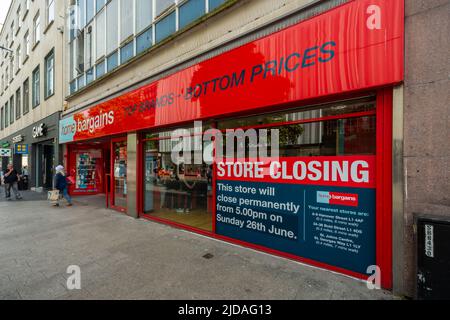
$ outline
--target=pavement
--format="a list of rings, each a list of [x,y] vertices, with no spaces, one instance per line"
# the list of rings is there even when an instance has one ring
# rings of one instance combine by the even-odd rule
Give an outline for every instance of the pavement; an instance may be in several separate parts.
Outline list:
[[[396,299],[391,293],[383,290],[369,290],[364,282],[348,277],[256,251],[205,237],[142,219],[134,219],[122,214],[102,207],[102,199],[76,198],[73,207],[52,207],[45,199],[46,195],[33,192],[23,192],[24,201],[6,201],[0,198],[0,300],[13,299],[49,300],[72,299],[216,299],[264,299]],[[72,273],[67,273],[68,266],[79,266],[81,273],[81,290],[69,290],[66,283],[74,278]]]

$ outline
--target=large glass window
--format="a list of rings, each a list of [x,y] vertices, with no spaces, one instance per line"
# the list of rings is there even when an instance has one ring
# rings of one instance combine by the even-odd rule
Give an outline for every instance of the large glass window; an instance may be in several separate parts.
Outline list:
[[[167,220],[207,231],[212,231],[212,166],[205,163],[199,164],[190,164],[182,162],[174,163],[172,160],[171,152],[174,145],[171,141],[170,136],[171,132],[159,132],[161,133],[148,134],[144,147],[144,212],[154,217]]]
[[[151,24],[153,16],[153,11],[152,0],[136,0],[136,32],[139,33]]]
[[[136,42],[136,53],[138,54],[144,51],[152,46],[152,28],[149,28],[149,29],[145,31],[137,37]]]
[[[174,0],[154,0],[155,2],[155,17],[157,17],[166,10],[172,6],[175,2]]]
[[[204,0],[189,0],[184,4],[180,6],[179,11],[179,29],[183,28],[200,17],[205,14],[205,4]]]
[[[156,33],[155,38],[155,42],[159,42],[166,38],[172,34],[176,31],[176,14],[177,13],[173,12],[168,15],[155,24],[155,30]]]
[[[95,7],[94,9],[95,3],[95,1],[93,0],[86,0],[86,23],[89,23],[92,19],[94,17]]]
[[[209,11],[212,11],[224,3],[227,0],[206,0],[209,1]]]
[[[96,22],[96,61],[105,55],[105,35],[106,37],[105,30],[105,18],[106,12],[107,11],[103,10],[98,14]]]
[[[106,47],[107,51],[106,53],[108,54],[118,48],[118,0],[112,0],[107,6],[107,25],[106,30],[108,30],[107,35],[107,42]]]
[[[370,100],[360,102],[337,104],[292,112],[265,114],[219,122],[218,128],[224,131],[230,128],[263,128],[278,129],[279,135],[280,157],[296,156],[332,156],[364,154],[372,155],[376,153],[375,132],[376,127],[375,112],[375,103]],[[250,154],[251,148],[250,144],[246,141],[246,157]],[[236,150],[238,141],[234,140]],[[225,147],[222,153],[226,156]],[[338,115],[343,117],[340,119],[336,119]]]
[[[120,22],[121,20],[120,27],[120,39],[121,43],[124,41],[133,34],[133,3],[134,1],[121,0],[120,3]]]
[[[225,0],[70,0],[70,6],[68,16],[70,27],[68,48],[70,69],[69,89],[70,93],[74,93],[83,87],[78,84],[81,77],[89,82],[125,63],[135,55],[146,51],[153,45],[166,39],[179,30],[187,27],[202,16],[220,6]],[[53,0],[46,0],[49,5],[57,2]],[[89,70],[90,74],[86,75]]]

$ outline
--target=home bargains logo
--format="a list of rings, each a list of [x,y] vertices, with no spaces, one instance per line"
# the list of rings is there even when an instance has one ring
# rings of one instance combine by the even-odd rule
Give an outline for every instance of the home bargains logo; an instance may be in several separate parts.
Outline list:
[[[348,206],[357,207],[358,205],[358,194],[352,194],[335,192],[319,191],[317,193],[317,202],[326,204],[335,205]]]

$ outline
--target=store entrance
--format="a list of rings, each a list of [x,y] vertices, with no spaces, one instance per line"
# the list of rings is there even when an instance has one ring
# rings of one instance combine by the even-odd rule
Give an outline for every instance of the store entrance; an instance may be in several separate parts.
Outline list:
[[[36,169],[35,171],[36,183],[36,187],[41,187],[45,189],[51,189],[53,185],[53,179],[54,157],[54,149],[53,140],[42,143],[36,145],[36,161],[35,165]]]
[[[127,143],[125,138],[113,140],[111,146],[112,164],[111,177],[112,181],[111,186],[111,207],[115,209],[120,211],[125,212],[127,207]]]

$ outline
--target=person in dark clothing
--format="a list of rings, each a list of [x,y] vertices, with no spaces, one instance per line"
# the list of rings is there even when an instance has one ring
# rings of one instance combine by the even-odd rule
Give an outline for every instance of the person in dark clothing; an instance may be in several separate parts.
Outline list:
[[[22,198],[22,197],[18,190],[18,179],[19,181],[18,173],[14,168],[12,164],[9,164],[6,172],[4,175],[5,190],[6,194],[6,198],[7,200],[11,200],[11,189],[12,189],[17,200],[23,199]]]
[[[56,167],[55,184],[55,189],[59,190],[59,191],[67,201],[68,202],[68,206],[72,206],[72,200],[69,194],[68,193],[68,184],[66,176],[64,171],[64,167],[60,165]],[[56,204],[57,207],[60,204]]]

